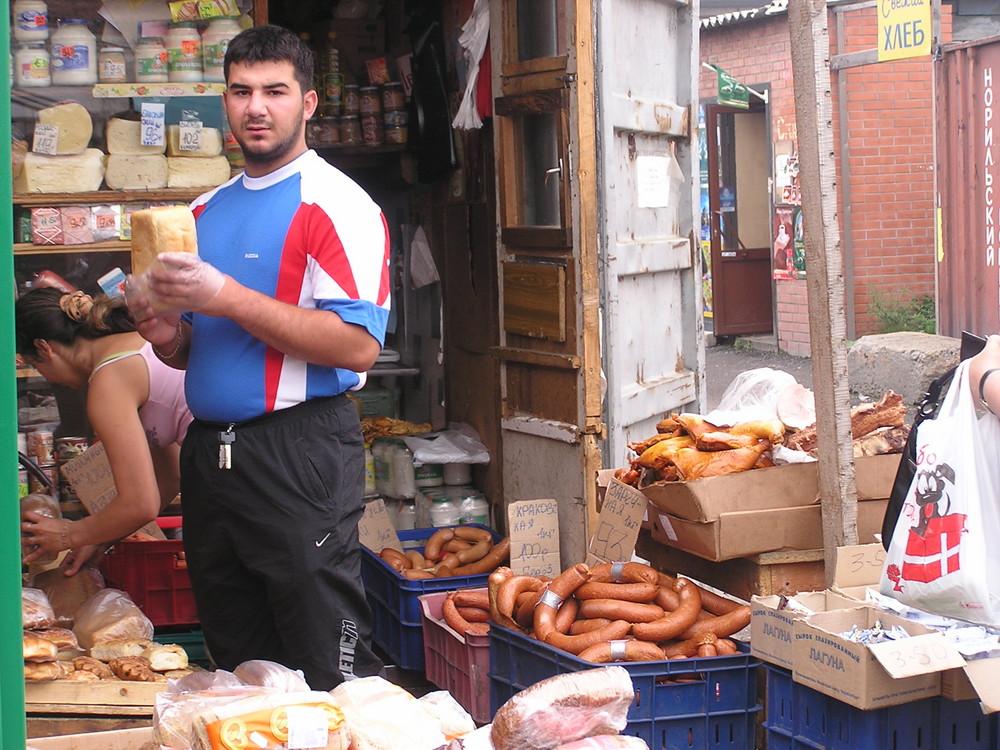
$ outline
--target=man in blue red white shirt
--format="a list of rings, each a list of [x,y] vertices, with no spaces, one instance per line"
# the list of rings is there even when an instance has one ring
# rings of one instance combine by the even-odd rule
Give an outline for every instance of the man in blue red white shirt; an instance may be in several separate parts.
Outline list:
[[[345,679],[381,673],[382,664],[370,649],[371,617],[361,581],[357,525],[363,510],[363,446],[357,410],[343,393],[361,387],[384,342],[389,306],[389,237],[382,211],[360,187],[305,146],[305,124],[317,107],[311,52],[295,34],[272,25],[247,29],[231,41],[225,60],[225,105],[230,128],[245,153],[245,172],[194,201],[199,255],[164,253],[159,256],[166,269],[147,273],[147,287],[161,309],[184,310],[184,314],[156,312],[144,296],[130,302],[140,330],[167,364],[186,369],[186,397],[195,418],[181,451],[181,491],[187,561],[208,651],[219,666],[230,670],[248,659],[267,659],[303,670],[311,687],[326,691]]]

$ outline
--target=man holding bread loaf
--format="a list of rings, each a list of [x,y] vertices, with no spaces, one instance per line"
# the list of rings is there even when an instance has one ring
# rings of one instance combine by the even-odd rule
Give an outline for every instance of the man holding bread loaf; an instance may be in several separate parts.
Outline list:
[[[197,253],[160,252],[185,243],[175,231],[151,232],[157,262],[142,274],[129,303],[140,330],[167,365],[186,370],[186,395],[194,418],[181,452],[181,478],[185,549],[207,647],[218,666],[231,670],[248,659],[268,659],[303,671],[311,687],[327,691],[345,679],[380,673],[383,665],[370,649],[371,617],[361,581],[357,525],[363,510],[363,445],[358,413],[344,392],[361,387],[383,344],[389,309],[389,234],[381,210],[360,187],[305,146],[305,125],[316,109],[312,53],[296,35],[273,25],[247,29],[231,41],[225,60],[227,118],[247,160],[245,172],[197,199],[190,207],[196,219]]]

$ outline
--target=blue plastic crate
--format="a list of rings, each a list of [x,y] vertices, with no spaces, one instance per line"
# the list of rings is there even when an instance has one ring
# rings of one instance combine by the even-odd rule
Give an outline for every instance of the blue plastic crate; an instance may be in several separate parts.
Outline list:
[[[788,670],[768,664],[766,668],[766,709],[764,725],[768,738],[768,748],[821,748],[825,750],[993,750],[997,747],[997,724],[994,717],[983,715],[976,700],[955,702],[939,697],[925,699],[880,709],[864,710],[854,707],[795,682]]]
[[[624,734],[640,737],[652,748],[659,750],[698,748],[702,750],[753,750],[755,743],[755,715],[758,710],[756,666],[760,663],[743,649],[736,655],[648,662],[620,663],[631,675],[636,698],[628,713]],[[570,673],[595,668],[594,664],[522,634],[490,623],[490,673],[491,711],[495,711],[514,694],[539,681],[559,674]]]
[[[410,670],[423,670],[425,666],[422,610],[418,596],[429,593],[486,586],[489,574],[410,580],[398,574],[375,553],[364,547],[361,563],[361,572],[367,599],[373,611],[373,640],[400,668]],[[421,549],[437,528],[398,531],[398,535],[404,549]],[[487,527],[476,524],[464,525],[491,530],[496,541],[500,539],[499,535]]]

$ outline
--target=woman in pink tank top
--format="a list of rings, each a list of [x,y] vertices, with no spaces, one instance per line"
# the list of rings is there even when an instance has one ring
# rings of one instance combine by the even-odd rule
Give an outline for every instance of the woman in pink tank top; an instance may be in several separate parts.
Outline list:
[[[19,297],[15,307],[17,352],[49,382],[74,388],[87,388],[86,411],[94,435],[105,447],[118,494],[103,510],[78,520],[54,519],[28,510],[21,519],[25,547],[34,549],[22,558],[26,564],[47,554],[70,550],[64,561],[66,575],[71,575],[93,557],[99,545],[118,540],[149,524],[176,496],[179,488],[179,448],[191,419],[183,394],[183,373],[162,363],[137,331],[124,303],[101,296],[94,300],[81,292],[69,294],[53,288],[37,288]]]

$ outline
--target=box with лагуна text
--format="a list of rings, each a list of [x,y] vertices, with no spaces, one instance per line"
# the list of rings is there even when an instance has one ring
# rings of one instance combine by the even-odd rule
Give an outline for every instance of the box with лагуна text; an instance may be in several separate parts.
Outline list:
[[[831,591],[799,592],[792,596],[772,595],[751,597],[750,645],[752,655],[762,660],[792,670],[793,625],[795,621],[815,613],[857,606],[857,602]]]

